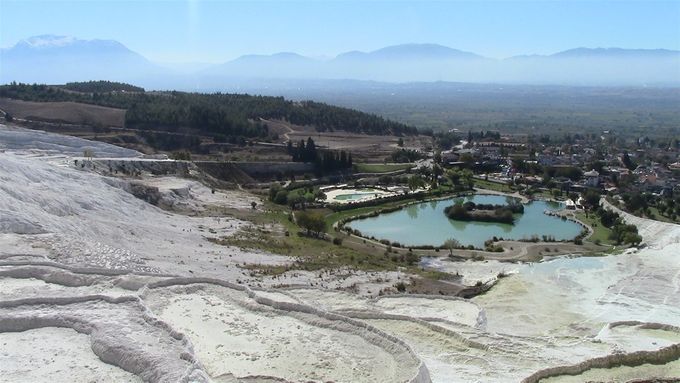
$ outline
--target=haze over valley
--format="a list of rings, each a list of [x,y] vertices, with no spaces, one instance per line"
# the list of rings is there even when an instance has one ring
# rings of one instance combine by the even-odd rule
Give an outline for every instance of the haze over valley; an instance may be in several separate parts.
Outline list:
[[[354,80],[395,83],[430,82],[447,82],[549,85],[610,86],[641,86],[664,87],[680,85],[680,51],[664,49],[587,48],[579,47],[546,55],[539,55],[531,53],[500,59],[491,58],[432,43],[394,45],[368,52],[349,51],[327,59],[310,58],[293,52],[244,55],[227,62],[214,64],[197,63],[191,71],[192,63],[188,62],[179,67],[150,61],[141,53],[132,51],[119,42],[112,40],[86,40],[68,36],[42,35],[27,38],[1,51],[3,69],[0,75],[0,81],[36,82],[53,84],[96,79],[106,79],[134,83],[152,89],[173,89],[211,91],[232,91],[260,80]]]
[[[680,3],[660,1],[245,1],[0,1],[0,364],[0,382],[296,383],[301,382],[377,383],[680,383],[680,32]]]

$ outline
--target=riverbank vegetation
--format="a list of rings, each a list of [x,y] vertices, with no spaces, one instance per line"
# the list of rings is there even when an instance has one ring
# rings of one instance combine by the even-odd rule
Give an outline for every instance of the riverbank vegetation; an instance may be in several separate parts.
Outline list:
[[[247,220],[253,223],[234,235],[210,240],[221,245],[264,251],[293,257],[293,262],[285,265],[252,264],[246,267],[253,273],[264,275],[277,275],[294,270],[333,272],[340,269],[344,273],[355,271],[379,271],[400,270],[433,281],[452,278],[450,274],[429,270],[424,270],[417,266],[420,255],[407,249],[399,249],[393,248],[386,251],[381,245],[365,240],[353,238],[344,233],[337,233],[329,229],[327,214],[331,213],[325,209],[313,209],[291,213],[289,209],[267,202],[261,208],[266,212],[255,214],[249,212],[233,211],[236,217]],[[309,215],[311,228],[309,232],[302,224],[306,225],[304,215]],[[321,230],[322,224],[327,230],[326,234],[321,231],[314,233],[314,230]],[[324,217],[325,223],[318,222],[318,217]]]

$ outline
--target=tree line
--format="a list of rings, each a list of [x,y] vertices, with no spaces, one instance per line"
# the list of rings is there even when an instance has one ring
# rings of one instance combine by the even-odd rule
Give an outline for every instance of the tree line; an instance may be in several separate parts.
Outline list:
[[[172,91],[156,92],[127,91],[138,88],[125,84],[104,82],[68,83],[67,90],[54,86],[16,83],[0,86],[0,97],[42,102],[55,101],[69,101],[126,109],[126,126],[130,128],[176,131],[184,132],[189,129],[201,134],[213,136],[224,141],[231,137],[263,138],[269,135],[268,127],[261,119],[281,119],[297,125],[312,126],[318,131],[343,131],[376,135],[413,135],[418,133],[416,128],[371,114],[311,101],[296,102],[277,97],[240,94],[216,93],[209,94]],[[113,93],[111,89],[126,91]],[[88,93],[71,90],[82,90]]]
[[[306,142],[302,139],[296,146],[289,141],[287,147],[288,154],[291,155],[293,162],[310,162],[315,164],[316,169],[318,174],[325,174],[331,172],[343,170],[352,168],[353,163],[352,156],[350,152],[342,150],[338,151],[326,150],[318,150],[315,143],[310,136]]]
[[[70,82],[58,87],[76,92],[93,93],[122,92],[145,92],[144,88],[124,83],[111,81],[107,81],[99,80],[101,81]]]

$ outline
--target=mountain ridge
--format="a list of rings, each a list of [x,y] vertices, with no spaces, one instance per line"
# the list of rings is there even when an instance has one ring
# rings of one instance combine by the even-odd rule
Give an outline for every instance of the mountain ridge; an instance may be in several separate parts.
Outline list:
[[[593,85],[621,85],[680,84],[680,51],[663,49],[592,48],[580,47],[542,55],[522,55],[496,59],[438,44],[428,43],[410,43],[393,45],[370,51],[347,51],[328,59],[317,59],[294,52],[280,52],[272,54],[247,54],[222,63],[201,66],[192,71],[173,70],[151,61],[116,40],[84,40],[69,36],[39,35],[22,40],[12,47],[0,50],[1,82],[17,81],[55,83],[96,79],[139,82],[148,87],[154,87],[150,83],[171,84],[162,87],[171,87],[179,82],[208,83],[216,79],[239,78],[317,79],[407,82],[451,81],[455,82]]]

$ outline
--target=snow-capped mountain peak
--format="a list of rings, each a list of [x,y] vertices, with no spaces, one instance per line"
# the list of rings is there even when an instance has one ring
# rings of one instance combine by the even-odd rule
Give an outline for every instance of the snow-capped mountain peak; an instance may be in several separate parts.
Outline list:
[[[25,44],[35,48],[61,47],[69,45],[74,43],[77,39],[71,36],[44,35],[37,36],[33,36],[27,39],[23,40]]]

